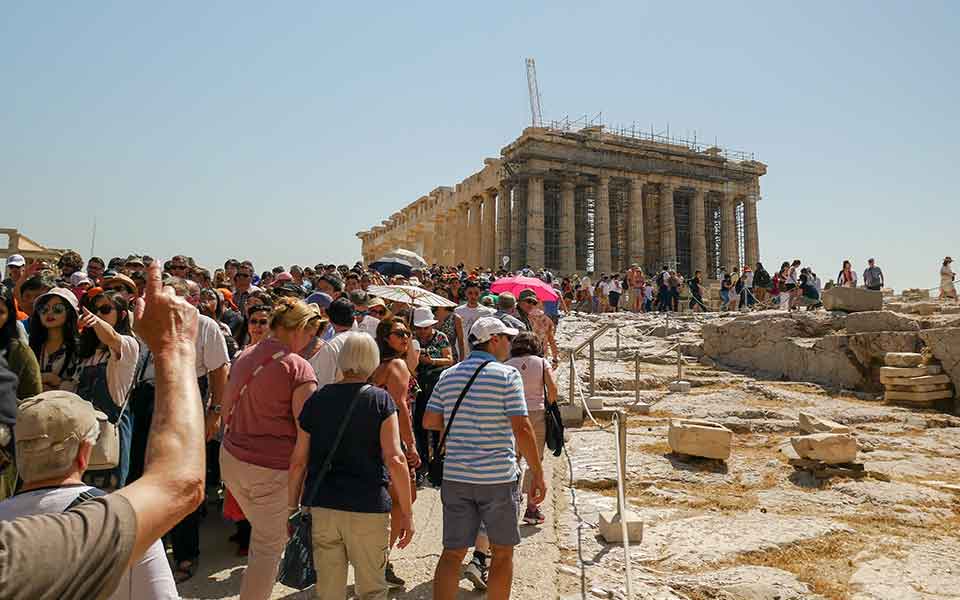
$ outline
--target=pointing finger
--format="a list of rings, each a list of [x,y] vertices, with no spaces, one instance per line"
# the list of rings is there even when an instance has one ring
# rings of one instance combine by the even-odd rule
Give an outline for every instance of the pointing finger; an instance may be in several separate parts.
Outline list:
[[[147,275],[147,280],[144,288],[145,292],[145,298],[148,302],[161,293],[162,287],[162,281],[160,265],[161,261],[156,259],[148,268]]]

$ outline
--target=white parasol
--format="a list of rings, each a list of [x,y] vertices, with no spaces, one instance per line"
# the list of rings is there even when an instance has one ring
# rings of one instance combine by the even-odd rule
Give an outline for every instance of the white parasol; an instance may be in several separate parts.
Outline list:
[[[428,265],[424,258],[416,253],[410,250],[399,248],[387,253],[380,258],[379,261],[383,261],[384,259],[399,258],[409,262],[413,268],[422,268],[428,266]]]
[[[456,304],[441,296],[420,287],[405,285],[389,285],[385,286],[368,286],[367,293],[385,300],[402,302],[413,306],[430,307],[455,307]]]

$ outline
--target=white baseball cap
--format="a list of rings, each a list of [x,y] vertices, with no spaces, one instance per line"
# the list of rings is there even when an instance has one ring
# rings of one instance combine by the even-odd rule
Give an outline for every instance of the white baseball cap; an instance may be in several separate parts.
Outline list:
[[[416,307],[413,312],[413,323],[414,327],[429,327],[434,325],[438,322],[435,318],[430,308],[426,307]]]
[[[502,334],[510,336],[515,336],[519,333],[518,329],[509,327],[496,317],[481,317],[471,326],[469,334],[470,343],[477,344],[486,342],[496,335]]]
[[[23,267],[25,264],[25,260],[23,256],[18,254],[14,254],[6,259],[6,265],[9,267]]]

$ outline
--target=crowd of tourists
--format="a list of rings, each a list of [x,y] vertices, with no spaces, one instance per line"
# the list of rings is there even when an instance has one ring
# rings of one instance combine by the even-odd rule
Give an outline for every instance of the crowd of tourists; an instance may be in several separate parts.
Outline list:
[[[417,269],[406,275],[387,276],[358,264],[278,267],[258,274],[250,261],[229,260],[211,273],[184,255],[160,263],[142,255],[104,261],[67,252],[56,265],[10,258],[0,295],[0,355],[3,369],[16,383],[0,408],[0,468],[0,523],[31,515],[65,512],[107,492],[133,490],[148,473],[160,416],[161,355],[139,330],[150,317],[150,277],[156,275],[161,293],[181,299],[195,314],[191,375],[203,413],[207,498],[223,497],[223,514],[236,521],[237,553],[248,558],[239,596],[244,600],[270,597],[288,538],[290,516],[310,513],[318,598],[344,598],[348,560],[355,572],[357,593],[364,598],[382,598],[389,588],[405,585],[389,557],[407,546],[415,534],[412,508],[418,489],[431,484],[428,474],[442,458],[444,474],[431,482],[442,487],[444,552],[437,564],[435,598],[454,598],[461,574],[496,599],[510,597],[513,547],[520,541],[520,524],[536,527],[545,522],[540,506],[546,492],[542,466],[548,408],[558,397],[553,370],[560,360],[554,330],[564,304],[559,296],[532,288],[494,293],[489,290],[497,275],[440,267]],[[177,598],[176,585],[195,576],[200,560],[200,524],[214,502],[200,502],[164,531],[124,573],[113,598]],[[405,286],[437,295],[435,306],[372,294],[371,286]],[[474,550],[464,570],[461,563],[470,548]]]
[[[170,417],[169,390],[196,401],[205,443],[207,497],[222,498],[223,514],[236,523],[237,554],[248,558],[240,595],[243,600],[269,598],[290,533],[291,517],[310,514],[314,565],[323,575],[315,588],[319,598],[344,598],[348,562],[353,566],[361,598],[383,598],[389,588],[405,585],[389,557],[408,546],[416,531],[412,507],[419,489],[432,484],[442,487],[444,549],[434,578],[434,597],[453,598],[462,575],[493,598],[509,598],[513,547],[520,541],[519,526],[541,526],[546,489],[541,462],[557,393],[554,373],[560,358],[555,333],[559,318],[568,312],[665,311],[708,310],[707,289],[700,271],[687,278],[665,266],[651,276],[635,265],[622,272],[557,278],[547,270],[490,271],[433,265],[387,275],[362,264],[276,267],[259,273],[251,261],[229,260],[213,271],[180,254],[161,264],[148,256],[85,260],[69,251],[55,265],[11,256],[0,292],[0,372],[0,469],[0,523],[31,515],[80,511],[95,498],[118,490],[137,510],[137,489],[152,489],[159,455],[175,420],[185,436],[189,414]],[[177,598],[176,585],[195,576],[200,560],[200,524],[213,502],[171,502],[176,521],[152,520],[152,533],[129,566],[99,579],[118,586],[112,598]],[[859,279],[849,260],[826,286],[811,268],[794,259],[770,274],[762,264],[720,271],[719,301],[722,310],[816,308],[825,287],[856,287]],[[861,277],[863,287],[877,291],[886,285],[882,271],[871,258]],[[172,347],[190,356],[189,375],[177,377],[167,359]],[[941,268],[941,296],[957,298],[949,256]],[[530,287],[496,292],[497,282],[516,276],[529,277]],[[422,301],[383,293],[399,286],[440,301]],[[442,476],[430,476],[442,462]]]

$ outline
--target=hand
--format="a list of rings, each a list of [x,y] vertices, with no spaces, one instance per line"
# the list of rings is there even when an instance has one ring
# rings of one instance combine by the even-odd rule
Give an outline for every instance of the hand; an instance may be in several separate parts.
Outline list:
[[[222,416],[211,411],[207,411],[205,418],[205,437],[208,442],[212,440],[220,430],[221,417]]]
[[[294,521],[292,518],[299,510],[294,508],[288,508],[287,530],[288,538],[293,536],[294,530],[295,530]]]
[[[397,518],[393,520],[397,523],[392,527],[395,532],[398,532],[396,546],[399,550],[408,546],[414,537],[415,531],[412,515],[406,514],[402,514]]]
[[[529,495],[529,504],[538,505],[542,503],[546,496],[547,489],[542,469],[532,472],[533,479]]]
[[[414,469],[421,467],[421,460],[414,444],[411,444],[406,447],[405,456],[408,467]]]
[[[51,388],[58,389],[62,382],[61,378],[57,374],[53,373],[43,373],[41,378],[42,384],[46,386],[50,386]]]
[[[136,321],[135,332],[156,355],[174,351],[178,348],[188,347],[193,349],[198,327],[198,311],[183,299],[176,296],[173,289],[162,287],[160,265],[162,261],[157,260],[148,268],[145,289],[145,306],[142,317]]]
[[[432,357],[425,353],[421,353],[419,358],[419,362],[424,365],[431,365],[433,361],[432,362]]]
[[[88,328],[93,328],[100,322],[100,318],[90,312],[85,308],[81,307],[79,322],[81,329]]]

